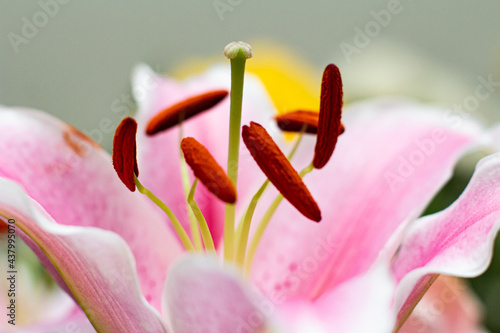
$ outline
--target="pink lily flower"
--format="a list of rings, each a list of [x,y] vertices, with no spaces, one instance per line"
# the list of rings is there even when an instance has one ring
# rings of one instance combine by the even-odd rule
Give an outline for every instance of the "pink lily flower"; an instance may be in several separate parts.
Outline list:
[[[52,332],[72,325],[84,332],[162,332],[186,333],[207,332],[389,332],[399,329],[429,285],[440,274],[467,277],[477,276],[487,268],[492,255],[492,244],[500,225],[500,154],[493,154],[480,161],[468,187],[457,201],[446,210],[430,216],[418,218],[432,198],[448,180],[457,161],[466,152],[485,141],[484,131],[478,124],[442,109],[401,100],[381,99],[350,105],[344,109],[342,122],[347,130],[339,139],[332,158],[322,170],[315,170],[303,180],[321,208],[322,221],[317,224],[304,217],[288,202],[283,202],[275,212],[258,246],[248,275],[239,267],[221,260],[224,241],[224,204],[201,185],[195,197],[207,221],[219,259],[212,253],[186,253],[167,216],[140,193],[129,191],[116,176],[109,154],[74,128],[38,111],[2,107],[0,113],[0,215],[15,222],[17,234],[25,240],[59,284],[75,300],[74,309],[66,316],[25,330],[36,332]],[[152,137],[146,135],[146,125],[159,111],[195,95],[218,89],[229,89],[229,73],[226,67],[215,67],[200,75],[181,82],[155,74],[143,65],[134,71],[134,92],[139,105],[138,114],[137,149],[141,183],[169,206],[186,230],[190,227],[179,154],[179,126]],[[193,136],[204,145],[222,166],[227,162],[229,103],[227,98],[209,111],[186,121],[182,126],[183,136]],[[283,151],[293,148],[277,129],[272,118],[275,111],[259,78],[248,75],[245,80],[242,123],[258,122],[268,129]],[[245,146],[241,145],[236,211],[240,218],[265,178]],[[291,163],[303,168],[313,159],[316,137],[305,135]],[[253,219],[260,220],[278,192],[270,187],[259,200]]]

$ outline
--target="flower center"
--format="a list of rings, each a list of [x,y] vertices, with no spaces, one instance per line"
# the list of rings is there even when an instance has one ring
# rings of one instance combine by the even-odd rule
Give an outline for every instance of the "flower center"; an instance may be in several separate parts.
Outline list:
[[[194,197],[199,181],[215,196],[226,203],[224,225],[224,261],[237,263],[249,274],[255,253],[266,228],[284,197],[304,216],[316,222],[321,221],[321,211],[312,195],[301,179],[315,168],[322,168],[331,157],[338,137],[345,130],[340,122],[342,102],[342,85],[339,70],[335,65],[328,65],[324,73],[322,82],[320,112],[300,110],[276,117],[277,125],[284,131],[299,132],[298,139],[287,158],[264,128],[259,124],[252,122],[241,129],[241,120],[245,63],[252,55],[252,49],[247,43],[235,42],[227,46],[224,53],[231,60],[231,81],[229,137],[227,175],[207,149],[192,137],[183,138],[182,129],[182,122],[215,106],[227,96],[228,92],[224,90],[218,90],[192,97],[163,110],[150,120],[146,128],[146,134],[155,135],[177,125],[181,125],[180,138],[182,178],[187,201],[190,221],[190,237],[168,206],[140,183],[138,177],[139,173],[136,160],[136,148],[135,137],[138,124],[131,118],[125,118],[117,128],[113,144],[113,164],[120,179],[132,191],[138,189],[166,213],[186,250],[215,253],[216,249],[206,220]],[[251,154],[267,178],[252,198],[236,230],[235,228],[235,203],[237,199],[236,188],[237,188],[240,135]],[[297,149],[304,133],[318,134],[313,161],[299,173],[292,166],[289,161]],[[249,243],[249,231],[257,204],[271,182],[281,193],[271,202],[256,230]],[[191,186],[187,166],[192,169],[195,179]]]

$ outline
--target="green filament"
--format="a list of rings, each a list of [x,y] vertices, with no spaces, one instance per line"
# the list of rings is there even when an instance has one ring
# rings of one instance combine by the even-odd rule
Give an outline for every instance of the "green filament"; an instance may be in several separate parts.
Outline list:
[[[245,272],[249,275],[253,261],[256,251],[264,233],[272,217],[276,211],[283,199],[282,194],[279,194],[273,201],[264,215],[260,223],[259,224],[250,244],[247,256],[245,263]],[[298,174],[303,177],[314,169],[312,162]]]
[[[135,183],[139,192],[145,195],[154,203],[161,209],[164,211],[169,218],[184,247],[187,251],[191,251],[195,249],[188,235],[179,221],[175,215],[166,204],[162,202],[159,198],[141,184],[135,176]]]
[[[245,213],[243,221],[241,221],[238,227],[237,238],[238,240],[237,251],[235,259],[236,263],[242,266],[244,265],[246,248],[247,246],[250,227],[253,215],[258,201],[267,188],[270,182],[267,178],[253,197]],[[287,155],[288,160],[291,160],[295,154],[302,140],[303,134],[306,128],[306,125],[304,125],[300,134],[288,156]]]
[[[195,179],[192,186],[187,199],[190,206],[198,222],[201,233],[206,250],[210,251],[215,253],[215,247],[209,228],[205,219],[198,205],[194,199],[194,194],[198,183],[198,179]]]
[[[191,236],[196,250],[201,251],[203,250],[203,247],[198,226],[197,220],[194,215],[191,206],[188,206],[187,209],[190,225]],[[181,149],[179,149],[180,157],[180,163],[181,177],[186,198],[187,198],[190,190],[190,183],[188,169],[183,153]],[[180,121],[179,138],[179,148],[181,142],[183,138],[183,125]]]

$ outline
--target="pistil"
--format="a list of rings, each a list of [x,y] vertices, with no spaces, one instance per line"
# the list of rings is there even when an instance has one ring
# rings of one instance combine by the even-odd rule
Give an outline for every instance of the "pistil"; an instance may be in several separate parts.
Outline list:
[[[230,59],[231,65],[230,119],[229,130],[229,138],[227,170],[228,176],[237,189],[237,183],[239,153],[240,137],[242,100],[243,96],[243,88],[245,64],[247,59],[252,57],[252,49],[250,45],[242,42],[234,42],[227,45],[224,51],[225,56]],[[224,256],[225,260],[231,262],[233,261],[235,242],[235,204],[226,204],[225,211],[224,236]]]

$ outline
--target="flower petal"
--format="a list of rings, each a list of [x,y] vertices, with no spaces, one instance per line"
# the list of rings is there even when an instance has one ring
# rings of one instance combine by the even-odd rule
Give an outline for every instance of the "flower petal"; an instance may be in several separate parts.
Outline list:
[[[443,114],[443,110],[397,100],[376,100],[346,107],[344,114],[344,123],[347,130],[340,138],[332,159],[323,170],[312,173],[305,178],[305,182],[318,203],[323,215],[323,222],[311,226],[285,202],[280,206],[272,219],[256,254],[252,276],[257,285],[267,294],[282,292],[289,297],[302,297],[315,299],[327,290],[344,281],[366,271],[374,262],[390,238],[404,221],[418,217],[433,196],[450,176],[454,165],[460,156],[470,147],[479,131],[475,125],[463,122],[459,126]],[[304,137],[304,144],[297,153],[297,159],[310,160],[312,140]],[[272,200],[269,196],[260,201]]]
[[[31,325],[24,326],[16,324],[16,326],[8,325],[11,326],[6,328],[1,332],[32,333],[43,333],[66,332],[91,333],[96,333],[95,329],[89,321],[85,314],[79,307],[75,307],[72,311],[65,316],[55,321],[44,322]]]
[[[218,89],[230,90],[230,73],[229,66],[216,65],[199,76],[179,82],[167,77],[160,76],[145,65],[140,65],[134,70],[133,79],[135,97],[139,104],[137,118],[139,124],[138,137],[138,161],[141,171],[140,181],[168,205],[187,229],[189,225],[187,214],[186,198],[181,179],[179,126],[152,137],[145,136],[145,126],[152,117],[167,107],[194,95]],[[225,168],[227,164],[227,155],[229,124],[229,97],[212,109],[182,124],[183,137],[192,136],[207,148],[219,164]],[[255,120],[266,127],[275,126],[273,121],[274,109],[263,86],[255,76],[246,74],[243,102],[242,124]],[[237,210],[241,212],[265,178],[262,174],[244,145],[240,145],[240,165],[237,190]],[[224,205],[213,197],[205,188],[201,187],[197,191],[195,197],[206,218],[217,246],[223,231],[223,221]]]
[[[173,265],[167,278],[164,293],[164,313],[168,313],[169,318],[174,332],[179,333],[236,332],[256,333],[264,331],[266,325],[263,311],[255,305],[259,299],[257,295],[248,290],[241,277],[237,271],[229,267],[222,267],[215,257],[187,255]]]
[[[500,153],[496,153],[481,160],[476,167],[476,170],[467,188],[455,203],[442,212],[421,218],[411,225],[404,239],[401,247],[393,264],[393,272],[396,278],[400,282],[396,299],[396,307],[401,310],[399,317],[403,318],[420,296],[423,289],[423,284],[429,277],[437,273],[463,277],[476,277],[486,270],[491,260],[495,236],[500,228]]]
[[[333,328],[335,332],[350,333],[364,332],[381,333],[391,332],[394,322],[392,307],[393,292],[395,283],[391,277],[387,264],[380,264],[363,274],[342,284],[315,301],[301,300],[286,302],[280,307],[278,313],[282,322],[282,326],[288,326],[284,332],[300,333],[304,332],[331,333]]]
[[[399,333],[416,333],[420,332],[433,333],[478,333],[483,331],[480,326],[481,318],[481,310],[480,303],[468,289],[467,291],[467,285],[460,279],[441,275],[424,296],[411,315],[399,331]]]
[[[162,218],[151,207],[145,198],[139,193],[131,193],[119,180],[113,169],[110,156],[82,133],[50,116],[33,110],[0,108],[0,176],[13,180],[22,185],[28,194],[42,206],[59,224],[97,227],[115,232],[124,238],[134,254],[138,267],[142,290],[147,299],[158,309],[160,308],[161,283],[165,278],[168,265],[181,253],[181,249]],[[43,257],[43,253],[31,243],[33,249],[57,280],[57,273]]]
[[[140,289],[133,256],[124,240],[114,233],[99,229],[57,225],[38,204],[25,194],[23,190],[13,182],[5,179],[0,179],[0,213],[5,219],[15,219],[15,225],[41,248],[55,267],[97,331],[108,332],[167,332],[155,309],[148,304]]]
[[[63,331],[65,325],[70,330],[78,329],[82,332],[96,332],[79,306],[67,292],[47,282],[46,278],[40,275],[40,264],[32,261],[37,259],[35,254],[30,252],[22,242],[17,238],[14,243],[15,247],[16,260],[14,264],[16,271],[20,273],[16,277],[16,297],[9,293],[10,281],[6,279],[0,283],[0,307],[4,309],[10,306],[11,299],[15,299],[15,326],[7,321],[13,319],[9,317],[4,321],[0,322],[0,332],[21,332],[46,333]],[[7,237],[1,236],[0,241],[2,248],[7,249]],[[8,267],[9,263],[6,254],[1,263],[3,267]],[[9,227],[1,221],[2,226]]]

